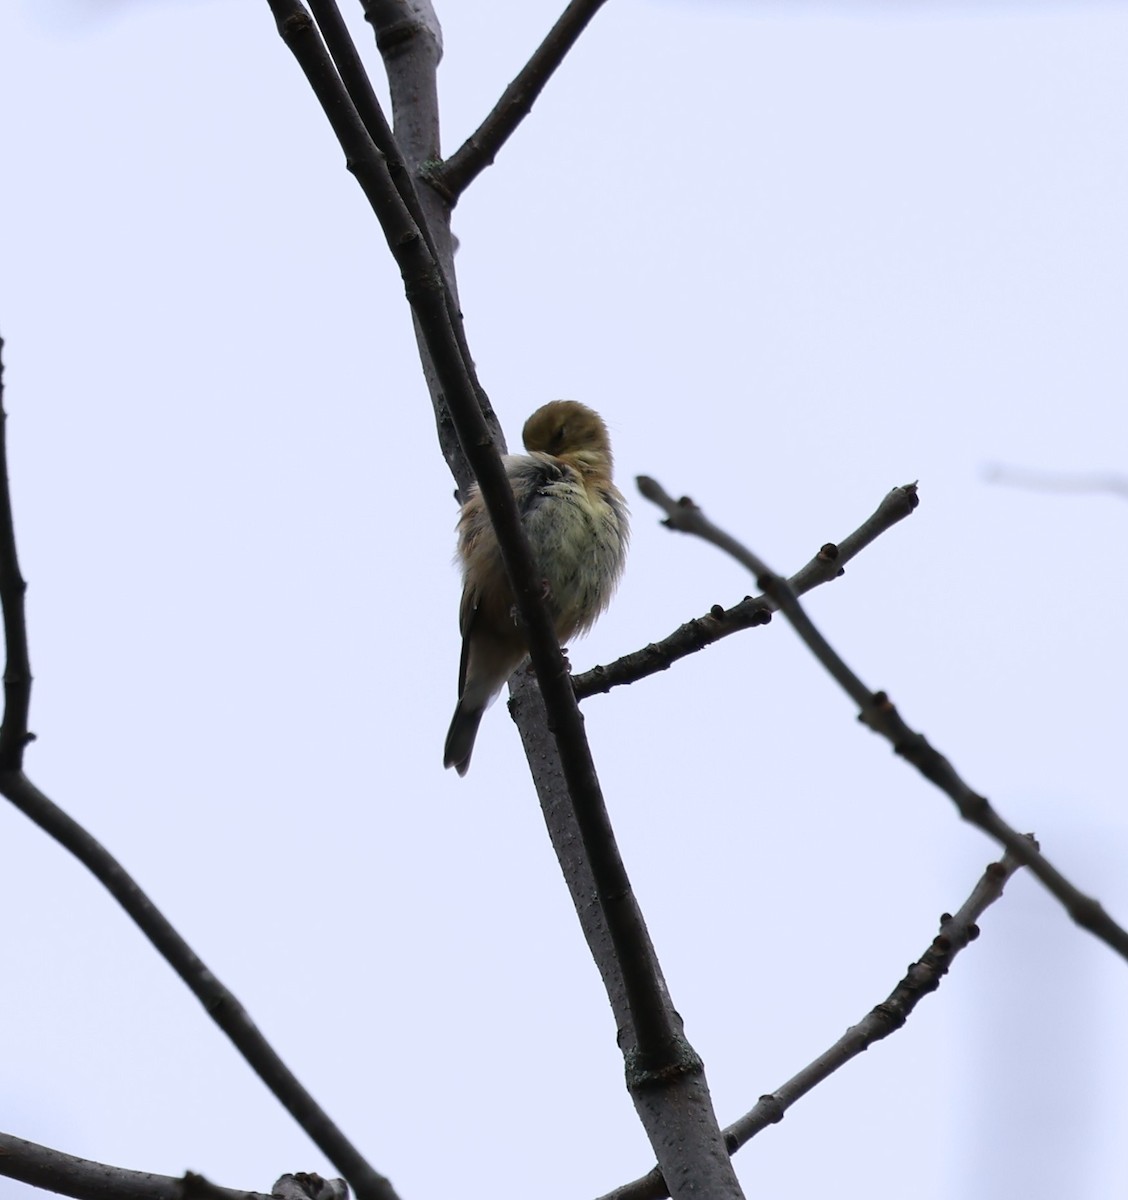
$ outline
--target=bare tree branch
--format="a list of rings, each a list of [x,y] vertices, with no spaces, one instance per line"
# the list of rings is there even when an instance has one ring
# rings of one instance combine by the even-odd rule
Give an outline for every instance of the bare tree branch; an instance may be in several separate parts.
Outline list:
[[[437,86],[437,67],[443,52],[441,28],[430,0],[361,0],[366,20],[371,24],[388,74],[395,130],[406,160],[414,171],[440,160],[440,117]]]
[[[371,142],[300,0],[270,0],[283,36],[305,72],[348,156],[349,166],[365,190],[403,274],[408,300],[416,312],[466,456],[471,464],[496,529],[530,647],[532,659],[564,759],[586,849],[600,885],[601,901],[611,910],[608,923],[632,985],[632,1007],[645,1055],[665,1071],[680,1064],[664,995],[649,966],[653,952],[636,907],[622,902],[632,892],[615,842],[561,651],[548,615],[529,546],[500,457],[483,422],[477,398],[481,388],[468,361],[463,356],[452,327],[443,276],[388,175],[385,155]]]
[[[1067,493],[1110,493],[1128,500],[1128,476],[1116,473],[1070,473],[1043,471],[1034,469],[993,464],[984,468],[983,477],[988,482],[1040,491]]]
[[[130,1170],[81,1158],[0,1132],[0,1174],[28,1185],[80,1200],[197,1200],[271,1200],[262,1193],[219,1187],[193,1174],[180,1178]]]
[[[424,171],[424,178],[442,192],[452,207],[479,173],[494,162],[497,153],[527,115],[546,84],[605,0],[572,0],[521,71],[507,87],[498,102],[476,130],[453,155],[443,162],[429,165]]]
[[[0,771],[0,793],[88,868],[117,901],[201,1003],[207,1012],[275,1097],[350,1183],[359,1200],[395,1200],[396,1194],[387,1180],[373,1169],[317,1103],[267,1041],[233,993],[218,980],[118,862],[90,834],[35,787],[21,771]]]
[[[420,195],[397,138],[393,135],[362,61],[335,0],[310,0],[310,5],[338,75],[373,145],[384,157],[390,178],[445,280],[447,313],[464,361],[471,362],[458,303],[449,222],[450,209],[436,204],[433,194]],[[440,447],[458,486],[459,494],[463,497],[475,480],[444,401],[434,407]],[[412,313],[426,379],[437,384],[437,374],[416,316]],[[495,442],[504,450],[504,437],[485,393],[478,395],[486,423]],[[418,55],[410,59],[416,70],[433,75],[434,62],[424,54],[421,65]],[[430,46],[438,36],[437,29],[433,34],[416,32]],[[434,81],[422,91],[430,98]],[[430,211],[425,207],[424,198],[430,201]],[[403,64],[403,54],[395,62]],[[400,21],[400,30],[408,23]]]
[[[7,467],[6,440],[0,440],[0,602],[3,606],[7,644],[6,681],[11,680],[0,737],[5,753],[0,760],[0,793],[86,866],[112,895],[198,999],[256,1073],[310,1137],[352,1184],[359,1200],[395,1200],[390,1184],[367,1163],[275,1052],[234,995],[224,987],[115,858],[83,828],[36,787],[22,771],[23,748],[26,743],[31,678],[23,600],[25,588],[17,559]],[[6,425],[0,361],[0,439]]]
[[[335,0],[310,0],[310,7],[340,79],[371,140],[384,156],[389,175],[434,256],[438,258],[432,238],[430,223],[424,213],[407,165],[385,117],[362,60]]]
[[[549,752],[555,771],[565,779],[569,808],[595,882],[595,895],[627,996],[631,1033],[625,1040],[628,1082],[659,1160],[677,1171],[686,1160],[685,1145],[706,1145],[706,1155],[695,1163],[694,1177],[719,1197],[741,1195],[710,1104],[687,1113],[662,1100],[686,1075],[696,1078],[704,1092],[702,1062],[685,1040],[657,966],[655,953],[617,848],[564,660],[544,606],[541,589],[510,487],[482,414],[483,393],[470,360],[451,323],[456,308],[447,289],[447,274],[438,266],[388,175],[386,154],[373,143],[299,0],[269,0],[281,34],[306,74],[346,153],[348,162],[377,214],[404,281],[426,362],[433,364],[436,407],[445,404],[489,511],[513,590],[555,744]],[[402,68],[402,60],[412,61],[412,46],[437,46],[437,37],[410,14],[392,34],[380,25],[381,14],[400,20],[406,5],[392,0],[369,0],[365,8],[376,29],[378,45],[393,57],[388,66],[398,139],[401,115],[410,109],[410,96],[397,98],[405,87],[421,88],[430,95],[430,84],[419,79],[428,69],[425,50],[415,55],[413,71]],[[592,900],[575,879],[568,880],[578,912]],[[430,133],[417,122],[407,124],[407,136],[425,141]],[[418,160],[419,144],[403,155],[409,163]],[[606,946],[592,941],[593,955],[606,954]]]
[[[276,1181],[269,1195],[261,1193],[218,1186],[197,1173],[187,1172],[180,1178],[116,1167],[79,1157],[4,1133],[0,1133],[0,1175],[40,1189],[82,1200],[348,1200],[348,1189],[343,1179],[327,1180],[313,1173],[285,1174]]]
[[[697,506],[685,498],[673,503],[660,487],[651,497],[667,514],[667,526],[704,538],[736,558],[757,576],[758,585],[776,604],[811,651],[860,708],[859,720],[890,741],[894,750],[953,800],[961,816],[1015,854],[1063,905],[1074,920],[1128,960],[1128,932],[1106,913],[1099,902],[1078,890],[1034,846],[1001,818],[986,798],[973,791],[959,775],[949,760],[932,747],[925,737],[908,726],[884,691],[872,692],[834,650],[810,620],[785,578],[775,575],[753,552],[708,520]]]
[[[425,168],[438,163],[441,155],[437,68],[442,55],[442,31],[429,0],[361,0],[367,22],[371,24],[383,60],[391,96],[395,142],[414,181],[422,181]],[[417,315],[413,312],[416,340],[425,380],[432,400],[440,448],[457,483],[459,495],[463,499],[475,479],[451,418],[439,374]],[[454,242],[450,229],[451,205],[440,191],[428,185],[418,189],[418,197],[435,239],[439,264],[444,273],[452,297],[451,318],[459,332],[461,325],[456,276],[453,264]],[[479,390],[479,403],[493,440],[503,454],[507,448],[503,432],[486,394]],[[384,143],[373,135],[377,145],[387,153]],[[473,361],[466,349],[465,362]]]
[[[980,935],[976,923],[990,905],[1000,898],[1008,880],[1022,864],[1009,850],[1001,860],[990,864],[956,915],[941,914],[939,934],[888,996],[822,1054],[774,1092],[762,1096],[755,1107],[724,1130],[729,1153],[735,1153],[757,1133],[782,1120],[787,1110],[831,1074],[884,1038],[903,1026],[919,1002],[939,987],[957,954]],[[603,1196],[599,1200],[662,1200],[670,1194],[658,1169],[654,1168],[650,1173]],[[1026,836],[1035,850],[1038,846],[1031,834]]]
[[[4,712],[0,732],[0,770],[20,770],[26,745],[34,738],[28,728],[32,679],[25,608],[26,583],[21,574],[17,556],[9,480],[6,437],[8,416],[4,404],[3,358],[4,342],[0,337],[0,602],[2,606],[6,648],[6,663],[4,675]]]
[[[573,687],[580,700],[641,679],[669,668],[674,662],[739,631],[768,623],[777,606],[771,597],[747,598],[728,610],[717,604],[706,615],[689,621],[664,639],[618,659],[573,677]],[[892,489],[874,512],[863,524],[840,543],[826,543],[810,561],[790,578],[789,583],[795,593],[801,595],[844,574],[845,565],[885,531],[912,513],[919,503],[916,483]],[[664,506],[682,503],[671,499],[654,480],[642,475],[636,479],[640,492]]]
[[[555,852],[568,885],[585,936],[604,983],[618,1027],[618,1042],[626,1063],[627,1084],[640,1119],[661,1164],[675,1168],[688,1195],[735,1196],[740,1194],[712,1103],[704,1068],[661,1074],[648,1069],[645,1060],[640,1060],[622,962],[608,950],[611,939],[587,858],[580,842],[545,714],[543,700],[528,672],[518,672],[513,681],[510,706],[519,730]],[[685,1055],[698,1061],[691,1045],[684,1038],[680,1015],[671,1007],[672,1026]],[[666,986],[656,954],[651,965],[665,994]],[[623,903],[634,903],[633,897],[623,897]]]

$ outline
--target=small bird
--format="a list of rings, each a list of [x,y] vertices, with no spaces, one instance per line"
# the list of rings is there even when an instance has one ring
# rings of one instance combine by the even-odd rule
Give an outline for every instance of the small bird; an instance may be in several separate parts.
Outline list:
[[[504,455],[503,461],[536,565],[544,581],[545,600],[560,643],[590,629],[609,602],[624,564],[629,532],[626,502],[612,481],[612,457],[607,429],[598,413],[575,401],[559,400],[544,405],[529,417],[522,432],[527,455]],[[444,765],[466,775],[477,731],[486,708],[528,653],[496,536],[480,493],[475,486],[460,512],[457,554],[464,575],[459,624],[463,640],[458,683],[459,698],[445,743]]]

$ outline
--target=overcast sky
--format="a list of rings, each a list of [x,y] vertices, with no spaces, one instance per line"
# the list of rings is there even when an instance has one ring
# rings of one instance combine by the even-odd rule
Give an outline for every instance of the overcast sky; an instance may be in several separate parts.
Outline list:
[[[505,705],[488,713],[465,781],[440,767],[459,661],[452,501],[394,263],[311,93],[259,4],[23,1],[0,5],[0,103],[4,132],[0,293],[12,482],[36,673],[28,773],[126,864],[404,1200],[450,1196],[592,1198],[653,1164],[624,1088],[611,1015],[557,869]],[[632,479],[652,474],[787,572],[858,526],[893,485],[920,480],[921,508],[810,599],[809,610],[848,661],[1080,886],[1128,921],[1124,499],[1007,488],[984,480],[992,462],[1061,472],[1128,471],[1128,13],[1122,5],[751,5],[611,0],[512,141],[455,210],[461,298],[481,379],[516,446],[524,417],[549,398],[576,397],[605,414],[634,518],[632,553],[616,603],[570,657],[577,671],[640,647],[755,585],[713,549],[662,529]],[[585,706],[587,727],[628,868],[723,1123],[784,1082],[885,996],[999,851],[855,718],[853,708],[779,619]],[[982,935],[901,1032],[851,1064],[738,1155],[748,1195],[858,1200],[912,1193],[919,1200],[1102,1200],[1128,1191],[1128,969],[1024,876],[982,920]],[[6,806],[0,809],[0,903],[8,968],[0,996],[0,1129],[99,1161],[264,1191],[283,1170],[332,1171],[117,908],[68,856]],[[444,148],[460,145],[557,16],[557,3],[436,1],[444,26]],[[365,25],[347,10],[376,78],[380,66]],[[0,1180],[2,1200],[27,1200],[28,1190]]]

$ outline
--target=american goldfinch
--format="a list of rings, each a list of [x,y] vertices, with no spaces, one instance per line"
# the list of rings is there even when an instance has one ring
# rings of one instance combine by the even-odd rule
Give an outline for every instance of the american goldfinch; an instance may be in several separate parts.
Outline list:
[[[546,404],[531,415],[522,430],[527,455],[505,455],[503,461],[538,571],[543,577],[546,603],[561,643],[590,628],[607,605],[623,568],[628,538],[628,518],[624,498],[612,482],[612,457],[606,425],[595,411],[575,401],[561,400]],[[458,683],[459,698],[445,743],[444,765],[466,774],[476,735],[484,711],[528,652],[516,615],[514,600],[494,531],[479,491],[474,487],[462,509],[458,525],[458,556],[464,577],[459,622],[463,640]]]

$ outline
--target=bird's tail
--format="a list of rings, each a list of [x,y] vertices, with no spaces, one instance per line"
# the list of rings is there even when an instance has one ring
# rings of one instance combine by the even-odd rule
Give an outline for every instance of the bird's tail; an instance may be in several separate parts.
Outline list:
[[[459,776],[464,776],[468,769],[478,729],[486,706],[479,704],[470,704],[464,696],[457,704],[447,736],[444,749],[444,768],[454,767]]]

